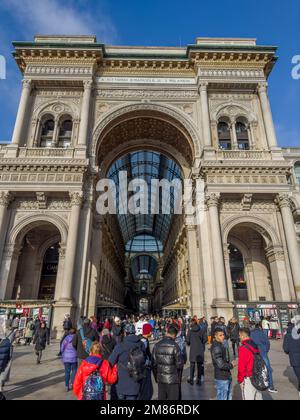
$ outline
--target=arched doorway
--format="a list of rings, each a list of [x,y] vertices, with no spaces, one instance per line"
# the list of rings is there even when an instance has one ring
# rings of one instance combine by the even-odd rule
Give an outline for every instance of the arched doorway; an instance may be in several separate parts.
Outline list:
[[[57,227],[51,223],[42,221],[27,225],[21,230],[17,236],[15,245],[18,249],[18,258],[12,261],[9,278],[10,279],[7,290],[7,298],[15,300],[54,300],[58,272],[59,258],[59,251],[61,239],[61,234]]]
[[[275,297],[273,279],[273,275],[277,267],[271,267],[272,262],[267,251],[272,245],[272,241],[270,235],[258,225],[248,222],[235,224],[229,231],[227,242],[229,246],[230,281],[232,289],[233,300],[237,302],[242,301],[273,301]]]

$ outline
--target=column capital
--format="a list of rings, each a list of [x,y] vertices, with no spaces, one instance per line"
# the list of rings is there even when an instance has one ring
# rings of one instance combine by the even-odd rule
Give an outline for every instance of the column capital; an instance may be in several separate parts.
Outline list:
[[[218,193],[211,193],[206,195],[206,203],[208,207],[209,208],[214,207],[218,207],[219,205],[221,195]]]
[[[33,81],[30,79],[23,79],[22,82],[23,89],[30,89],[30,91],[33,85]]]
[[[83,83],[84,89],[85,91],[92,90],[92,89],[94,85],[93,81],[91,80],[85,80]]]
[[[71,192],[70,194],[69,192],[70,199],[70,203],[71,207],[76,206],[81,207],[83,203],[84,199],[83,197],[83,193],[81,192]]]
[[[292,205],[291,199],[290,198],[288,194],[280,194],[276,196],[275,202],[279,207],[280,209],[287,208],[291,209]]]
[[[11,193],[7,191],[2,191],[4,192],[0,192],[0,206],[3,206],[7,208],[14,199],[14,197]]]
[[[208,82],[201,82],[199,85],[199,91],[202,92],[207,92],[208,88]]]
[[[261,82],[259,83],[258,83],[257,87],[257,91],[260,93],[267,92],[268,87],[268,83],[266,82]]]

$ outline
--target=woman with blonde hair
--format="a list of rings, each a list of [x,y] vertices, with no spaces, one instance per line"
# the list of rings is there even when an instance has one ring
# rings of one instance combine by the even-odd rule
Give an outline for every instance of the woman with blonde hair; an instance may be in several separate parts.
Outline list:
[[[106,400],[106,384],[114,384],[117,380],[117,366],[111,367],[108,361],[103,359],[102,354],[102,345],[98,342],[94,342],[91,347],[89,357],[83,361],[76,375],[73,386],[73,390],[78,400]]]

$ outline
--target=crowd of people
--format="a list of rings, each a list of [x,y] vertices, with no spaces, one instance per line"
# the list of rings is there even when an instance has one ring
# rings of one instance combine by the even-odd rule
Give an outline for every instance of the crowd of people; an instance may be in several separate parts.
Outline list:
[[[278,392],[274,385],[272,369],[268,354],[270,350],[270,321],[264,319],[254,324],[240,325],[237,319],[233,318],[226,324],[224,317],[214,317],[208,322],[205,318],[169,317],[165,318],[152,316],[127,316],[123,319],[117,317],[100,321],[94,316],[89,318],[81,317],[75,328],[69,315],[67,313],[63,322],[64,333],[61,340],[58,356],[63,362],[65,373],[65,392],[72,391],[78,400],[151,400],[154,394],[153,379],[157,382],[158,390],[158,400],[178,401],[182,399],[182,385],[184,368],[189,360],[190,366],[187,382],[190,386],[203,386],[205,379],[205,365],[209,348],[214,372],[217,400],[232,400],[233,369],[237,367],[237,380],[241,388],[241,392],[243,400],[262,400],[262,391]],[[300,397],[300,316],[295,316],[294,323],[290,323],[284,339],[283,350],[290,358],[290,363],[298,380]],[[43,352],[49,342],[49,332],[45,322],[34,318],[26,327],[26,344],[34,346],[37,364],[41,364]],[[9,375],[14,328],[11,335],[0,342],[0,397],[4,398],[2,388]]]

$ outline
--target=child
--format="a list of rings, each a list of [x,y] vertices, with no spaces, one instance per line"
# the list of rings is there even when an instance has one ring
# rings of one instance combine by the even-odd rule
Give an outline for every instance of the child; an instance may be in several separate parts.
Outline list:
[[[90,351],[90,355],[87,359],[83,361],[76,375],[73,386],[73,391],[78,400],[106,400],[105,383],[114,384],[117,380],[117,366],[111,367],[108,361],[103,359],[101,355],[102,351],[101,344],[98,342],[94,342],[91,347]]]

